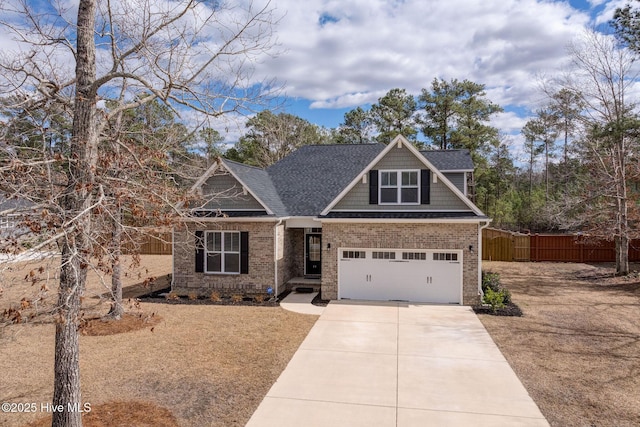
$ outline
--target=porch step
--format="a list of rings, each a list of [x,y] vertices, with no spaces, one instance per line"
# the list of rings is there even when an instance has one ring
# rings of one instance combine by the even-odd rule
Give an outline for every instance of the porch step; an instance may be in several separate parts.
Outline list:
[[[321,283],[321,278],[300,277],[296,277],[289,280],[286,284],[288,289],[295,291],[299,288],[310,288],[314,291],[320,291]]]

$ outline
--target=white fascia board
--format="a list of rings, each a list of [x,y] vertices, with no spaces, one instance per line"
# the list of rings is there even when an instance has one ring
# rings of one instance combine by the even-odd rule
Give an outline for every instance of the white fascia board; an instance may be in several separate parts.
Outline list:
[[[321,219],[322,223],[378,223],[391,225],[401,223],[448,223],[471,224],[475,224],[490,221],[488,218],[453,218],[431,219],[424,219],[417,218],[413,219],[401,218],[326,218]]]
[[[213,217],[207,218],[206,216],[202,218],[186,218],[182,219],[183,222],[194,223],[206,223],[229,222],[244,222],[248,223],[255,222],[277,222],[281,220],[286,220],[288,217],[283,218],[279,217]]]
[[[320,220],[316,217],[289,217],[285,222],[285,226],[287,229],[292,228],[320,228],[322,225]]]
[[[225,164],[224,159],[221,159],[221,161],[227,171],[239,182],[240,182],[243,187],[243,189],[246,189],[250,195],[256,199],[265,209],[266,211],[269,215],[273,215],[274,214],[272,210],[267,206],[267,204],[262,201],[245,182],[244,182]]]
[[[327,215],[336,204],[361,180],[363,175],[369,172],[373,167],[377,163],[391,150],[402,145],[406,148],[440,179],[445,185],[475,213],[480,216],[484,216],[484,213],[474,204],[452,183],[447,179],[445,175],[429,162],[427,158],[420,153],[418,149],[413,146],[408,140],[401,135],[399,135],[366,167],[321,213],[321,215]]]
[[[218,157],[215,162],[198,180],[192,187],[190,191],[191,192],[197,191],[204,183],[209,178],[213,175],[220,166],[223,166],[226,171],[234,177],[243,187],[243,191],[245,190],[265,208],[266,212],[270,215],[274,214],[272,210],[253,192],[251,188],[238,177],[228,166],[224,161],[224,159]]]
[[[468,210],[445,210],[441,209],[435,210],[430,211],[430,210],[404,209],[382,210],[378,209],[374,210],[370,209],[360,209],[356,210],[352,209],[335,209],[331,212],[356,212],[379,213],[428,213],[432,212],[445,213],[454,213],[467,212],[472,213]],[[396,205],[381,205],[384,206],[398,206]]]
[[[221,160],[220,158],[216,158],[214,162],[207,170],[194,184],[189,191],[190,194],[192,194],[196,191],[199,190],[206,180],[214,174],[220,166]]]
[[[443,173],[457,173],[474,172],[474,170],[472,169],[459,169],[457,170],[439,170]]]

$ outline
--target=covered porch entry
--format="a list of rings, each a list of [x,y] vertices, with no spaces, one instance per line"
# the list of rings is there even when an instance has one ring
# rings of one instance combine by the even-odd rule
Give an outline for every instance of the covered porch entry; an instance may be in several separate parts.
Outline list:
[[[293,290],[301,288],[308,288],[316,291],[320,291],[322,272],[322,263],[323,251],[322,232],[321,223],[310,219],[305,221],[295,220],[287,222],[286,226],[293,242],[292,247],[292,258],[295,259],[291,279],[287,281],[287,288]]]

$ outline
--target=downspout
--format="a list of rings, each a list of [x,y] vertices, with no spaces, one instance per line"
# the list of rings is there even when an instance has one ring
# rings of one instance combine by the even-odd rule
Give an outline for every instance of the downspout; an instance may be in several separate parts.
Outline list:
[[[278,263],[278,228],[283,222],[283,218],[280,218],[274,227],[274,291],[275,289],[274,295],[277,299],[278,293]]]
[[[479,224],[478,241],[478,255],[480,263],[480,267],[482,264],[482,230],[486,228],[490,225],[491,220],[488,220],[482,225]],[[479,268],[478,273],[478,294],[481,298],[481,302],[484,295],[482,289],[482,268]]]

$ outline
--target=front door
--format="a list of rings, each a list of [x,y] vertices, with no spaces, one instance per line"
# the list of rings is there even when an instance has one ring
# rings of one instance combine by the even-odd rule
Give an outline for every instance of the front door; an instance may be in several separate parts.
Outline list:
[[[321,275],[321,234],[306,234],[305,243],[305,275]]]

